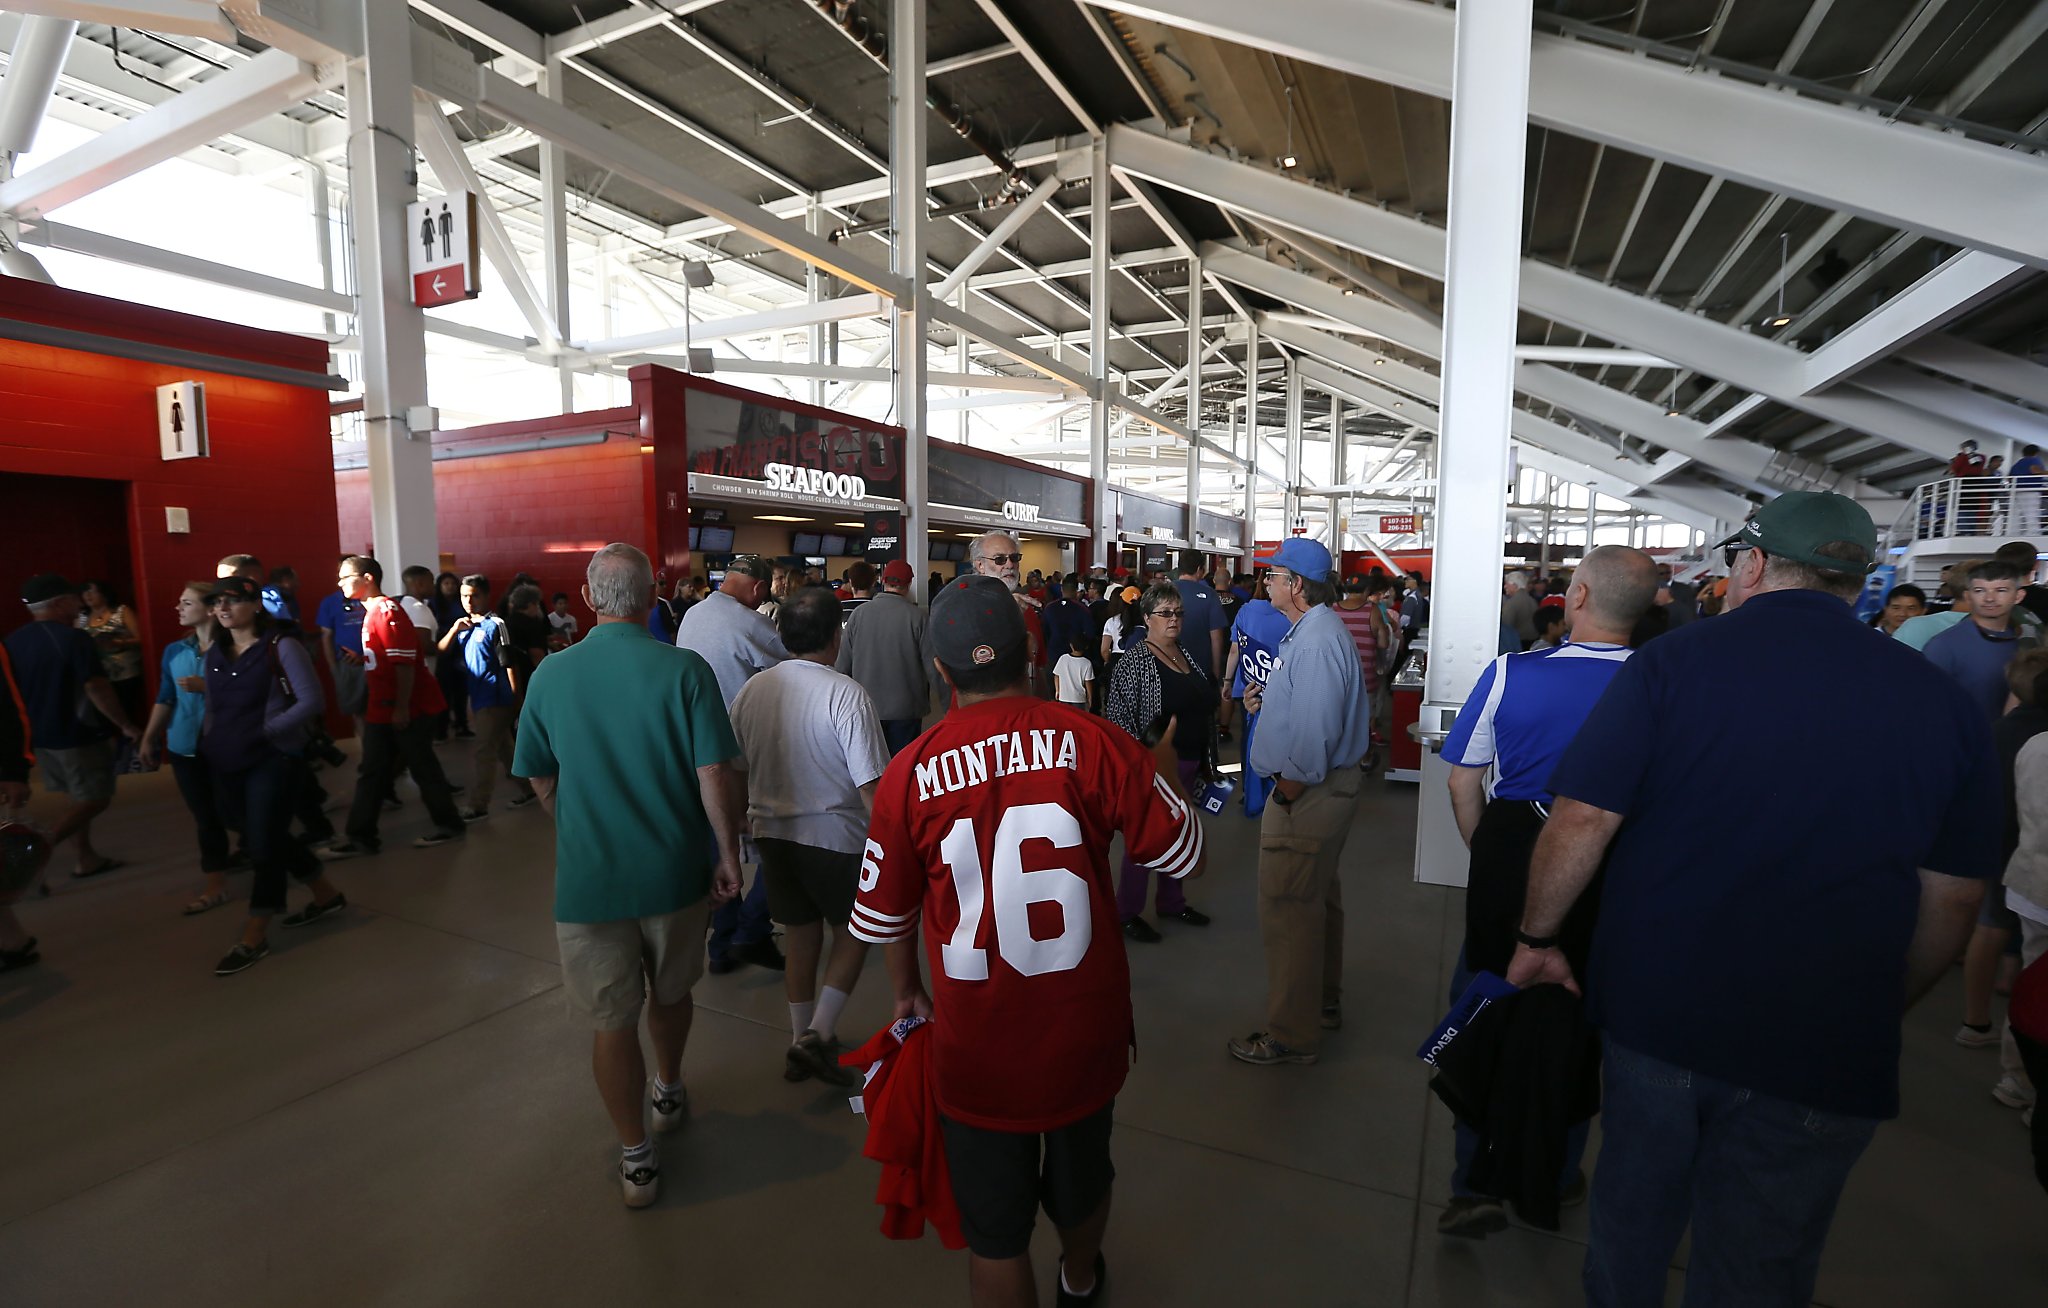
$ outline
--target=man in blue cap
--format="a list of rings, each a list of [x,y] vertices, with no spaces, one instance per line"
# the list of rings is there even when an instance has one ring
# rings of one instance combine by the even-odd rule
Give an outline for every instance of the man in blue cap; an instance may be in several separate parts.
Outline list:
[[[1591,1308],[1663,1302],[1675,1246],[1691,1225],[1687,1303],[1808,1304],[1841,1188],[1881,1121],[1898,1115],[1902,1013],[1947,971],[1969,935],[1986,882],[2000,874],[2000,784],[1988,719],[1953,679],[1894,640],[1874,639],[1850,609],[1878,552],[1869,513],[1843,495],[1791,491],[1765,505],[1722,545],[1729,579],[1726,613],[1650,642],[1620,667],[1547,780],[1557,799],[1532,855],[1526,901],[1506,979],[1517,986],[1578,983],[1559,945],[1567,914],[1605,865],[1588,973],[1588,1013],[1604,1039],[1601,1159],[1594,1177],[1584,1287]],[[1876,702],[1916,707],[1914,748],[1901,756]],[[1717,829],[1702,834],[1697,803],[1703,785],[1720,801]],[[1859,759],[1886,759],[1879,789]],[[1810,1020],[1787,1020],[1788,1005],[1810,1011]]]
[[[1270,603],[1293,624],[1280,643],[1264,689],[1246,685],[1245,711],[1261,714],[1246,766],[1274,787],[1261,818],[1259,881],[1260,916],[1268,969],[1266,1029],[1228,1041],[1231,1055],[1254,1065],[1317,1062],[1322,1032],[1339,1028],[1343,922],[1338,865],[1361,791],[1360,759],[1370,750],[1370,687],[1349,633],[1331,606],[1337,595],[1332,556],[1323,545],[1304,536],[1286,540],[1272,558],[1267,584]]]

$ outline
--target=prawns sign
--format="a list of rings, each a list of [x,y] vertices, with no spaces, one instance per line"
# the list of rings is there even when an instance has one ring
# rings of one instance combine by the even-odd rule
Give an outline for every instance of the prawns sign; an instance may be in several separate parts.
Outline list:
[[[895,434],[752,400],[694,389],[687,398],[689,470],[695,473],[750,480],[791,493],[835,498],[900,497],[901,474]]]

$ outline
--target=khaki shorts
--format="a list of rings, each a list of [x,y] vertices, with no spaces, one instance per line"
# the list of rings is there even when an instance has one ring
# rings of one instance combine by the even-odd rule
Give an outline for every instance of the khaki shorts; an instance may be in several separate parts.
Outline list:
[[[43,773],[45,787],[48,792],[64,794],[82,804],[106,803],[113,798],[115,789],[114,752],[110,741],[100,741],[72,748],[38,748],[34,750],[36,763]]]
[[[710,905],[709,898],[670,914],[600,923],[556,923],[565,991],[572,1009],[601,1031],[636,1027],[647,989],[651,987],[658,1005],[675,1005],[687,996],[703,971]]]

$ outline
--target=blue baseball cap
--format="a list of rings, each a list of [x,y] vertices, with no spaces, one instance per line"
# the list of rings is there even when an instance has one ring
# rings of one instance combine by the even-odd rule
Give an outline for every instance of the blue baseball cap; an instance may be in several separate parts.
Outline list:
[[[1328,583],[1333,579],[1335,565],[1329,550],[1320,542],[1306,536],[1294,536],[1285,541],[1267,562],[1271,566],[1279,567],[1307,580]]]

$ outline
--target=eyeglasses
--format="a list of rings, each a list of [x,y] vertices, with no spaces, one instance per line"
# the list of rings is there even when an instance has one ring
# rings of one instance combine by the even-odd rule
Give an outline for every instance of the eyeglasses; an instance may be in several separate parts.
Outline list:
[[[1183,609],[1174,609],[1160,608],[1149,611],[1148,616],[1170,619],[1181,619],[1184,615]]]
[[[1024,556],[1020,553],[1012,553],[1008,554],[986,554],[980,557],[985,560],[997,563],[1019,564]]]

